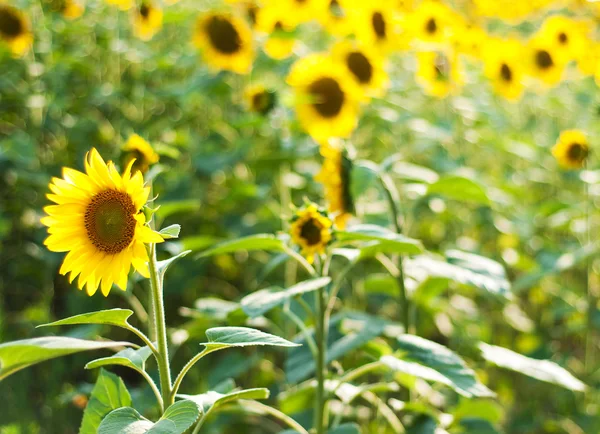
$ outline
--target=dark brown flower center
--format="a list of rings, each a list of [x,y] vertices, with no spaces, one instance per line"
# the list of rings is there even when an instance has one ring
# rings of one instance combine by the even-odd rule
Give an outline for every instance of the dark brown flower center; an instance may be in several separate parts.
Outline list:
[[[381,12],[375,12],[372,16],[371,20],[373,29],[378,39],[386,39],[386,23],[384,18]]]
[[[348,67],[352,73],[358,80],[361,83],[365,84],[370,82],[373,74],[373,68],[371,64],[367,58],[363,53],[357,51],[349,53],[346,59]]]
[[[214,48],[222,53],[229,54],[233,54],[240,50],[242,46],[242,44],[239,33],[228,18],[219,16],[213,16],[208,21],[206,25],[206,30],[210,41]]]
[[[345,99],[345,95],[339,84],[335,79],[328,77],[324,77],[315,81],[309,86],[308,91],[313,100],[312,105],[320,115],[327,118],[334,117],[340,113]]]
[[[88,237],[94,246],[99,250],[108,254],[117,254],[129,246],[134,237],[135,233],[136,222],[134,215],[136,210],[130,196],[126,193],[114,190],[105,190],[93,196],[90,203],[87,207],[84,218],[85,226]]]
[[[547,69],[551,68],[554,64],[552,57],[548,51],[544,50],[537,50],[536,52],[535,59],[537,66],[542,69]]]
[[[19,16],[17,12],[13,8],[6,6],[0,5],[0,33],[3,37],[8,38],[14,38],[20,35],[24,32],[24,25]]]
[[[276,96],[274,92],[266,91],[262,91],[264,92],[259,92],[253,95],[252,100],[252,107],[254,111],[258,112],[263,115],[267,114],[274,108],[276,100]]]
[[[561,44],[566,44],[568,41],[568,36],[566,33],[562,32],[558,34],[558,39]]]
[[[589,153],[588,147],[579,143],[571,143],[567,152],[567,158],[571,161],[576,163],[580,163],[584,161],[587,157]]]
[[[136,159],[132,166],[131,171],[132,175],[138,171],[141,171],[143,174],[147,172],[149,168],[150,164],[145,154],[138,150],[132,150],[127,152],[124,156],[125,167],[132,159]]]
[[[436,32],[438,27],[437,28],[437,24],[434,18],[431,18],[427,21],[426,26],[426,32],[430,34],[432,34]]]
[[[150,13],[150,7],[146,3],[142,3],[139,10],[140,16],[145,19],[148,18],[148,17]]]
[[[508,82],[512,81],[512,76],[513,76],[511,68],[505,63],[504,62],[501,66],[500,70],[500,74],[503,80],[507,81]]]
[[[257,6],[253,5],[249,5],[246,10],[248,19],[252,25],[255,25],[257,21],[257,16],[259,8]]]
[[[322,226],[314,219],[310,219],[304,223],[302,227],[300,232],[300,236],[306,241],[308,245],[312,246],[321,243],[322,238],[321,235]]]

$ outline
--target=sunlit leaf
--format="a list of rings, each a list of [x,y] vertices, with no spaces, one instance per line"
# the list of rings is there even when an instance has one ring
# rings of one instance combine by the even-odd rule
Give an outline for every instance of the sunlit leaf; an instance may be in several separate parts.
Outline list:
[[[140,372],[145,371],[145,365],[146,361],[152,353],[149,347],[146,346],[136,350],[128,348],[119,352],[112,356],[94,360],[85,365],[85,369],[94,369],[100,367],[111,365],[118,365],[125,366]]]
[[[129,309],[108,309],[110,310],[105,310],[77,315],[50,323],[37,326],[41,327],[67,325],[94,324],[102,324],[111,325],[124,328],[129,328],[128,318],[133,314],[133,311]]]
[[[267,234],[259,234],[245,237],[220,243],[215,246],[204,251],[199,254],[198,258],[206,257],[220,254],[233,253],[239,251],[250,251],[263,250],[268,251],[281,252],[285,250],[283,241],[279,238],[273,235]]]
[[[249,389],[234,391],[225,394],[214,391],[210,391],[203,394],[195,395],[186,395],[184,394],[178,395],[178,397],[195,402],[198,406],[204,419],[212,412],[216,410],[222,405],[242,399],[252,399],[256,400],[261,399],[267,399],[270,394],[268,389],[262,388],[255,388],[253,389]]]
[[[293,347],[299,346],[299,344],[293,343],[283,338],[254,329],[245,327],[217,327],[206,330],[206,335],[209,341],[203,344],[207,349],[212,350],[233,347],[260,346],[270,346]]]
[[[427,192],[428,195],[440,195],[453,200],[468,202],[484,205],[489,205],[490,201],[484,187],[480,184],[470,179],[464,177],[451,175],[452,176],[444,176],[434,183],[429,185]]]
[[[423,249],[421,243],[417,240],[409,238],[377,225],[365,225],[356,225],[345,231],[336,231],[336,240],[341,244],[364,242],[359,247],[361,257],[371,257],[378,253],[397,254],[419,254]]]

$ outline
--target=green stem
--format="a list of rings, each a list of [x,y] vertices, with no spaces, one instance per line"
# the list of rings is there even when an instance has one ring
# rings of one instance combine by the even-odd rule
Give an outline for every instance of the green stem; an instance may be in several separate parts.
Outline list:
[[[157,336],[157,345],[158,355],[157,362],[159,371],[161,394],[165,409],[172,404],[174,400],[171,394],[171,379],[167,338],[163,294],[163,282],[157,266],[156,251],[155,244],[150,244],[150,250],[149,261],[151,289],[154,312],[155,325]]]
[[[173,384],[171,395],[173,400],[174,399],[183,380],[183,379],[187,373],[193,366],[197,362],[206,355],[214,351],[216,351],[220,348],[209,350],[206,348],[197,354],[191,359],[185,365],[177,376]]]
[[[324,418],[326,401],[324,384],[325,382],[325,355],[326,351],[325,310],[325,288],[321,287],[316,291],[317,319],[315,327],[317,350],[317,356],[315,361],[316,367],[317,388],[316,389],[315,416],[314,426],[317,434],[323,434],[325,431],[325,423]]]
[[[303,334],[306,340],[312,355],[316,360],[318,352],[318,348],[312,335],[302,320],[287,307],[283,309],[284,314],[289,317]]]
[[[139,371],[146,380],[148,383],[156,398],[160,408],[161,413],[164,413],[164,403],[161,394],[156,385],[154,381],[147,372],[146,372],[142,370],[140,371]]]

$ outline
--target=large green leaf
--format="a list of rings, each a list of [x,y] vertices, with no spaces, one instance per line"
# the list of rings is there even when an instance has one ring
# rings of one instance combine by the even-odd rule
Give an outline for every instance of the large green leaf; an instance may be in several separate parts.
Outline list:
[[[578,391],[585,391],[586,385],[556,363],[548,360],[540,360],[527,357],[502,347],[481,343],[479,345],[482,352],[482,356],[488,361],[500,367],[515,371],[544,382],[552,383],[571,390]]]
[[[140,372],[145,372],[145,363],[146,361],[152,353],[149,347],[145,346],[137,350],[129,348],[123,350],[110,357],[102,358],[94,360],[85,365],[85,369],[93,369],[109,365],[118,365],[125,366]]]
[[[29,366],[58,357],[84,351],[99,349],[134,345],[127,342],[99,341],[93,341],[67,337],[41,337],[24,340],[16,341],[0,344],[0,380],[1,380],[14,373]]]
[[[357,424],[353,423],[345,423],[327,431],[328,434],[360,434],[361,432],[360,428]]]
[[[336,231],[336,239],[341,244],[345,244],[359,242],[368,242],[360,246],[361,257],[371,257],[378,253],[399,254],[419,254],[423,249],[420,241],[406,237],[391,231],[383,227],[375,225],[366,224],[364,225],[357,225],[345,231]]]
[[[490,390],[478,381],[473,370],[467,367],[464,361],[456,354],[448,348],[436,343],[414,335],[402,335],[397,338],[399,346],[403,353],[402,359],[392,356],[382,356],[381,361],[395,371],[406,373],[430,381],[442,383],[452,388],[458,393],[467,397],[489,397],[495,395]]]
[[[96,324],[102,324],[111,325],[124,328],[128,328],[130,326],[127,320],[133,313],[133,311],[128,309],[110,309],[108,310],[104,310],[77,315],[67,318],[46,324],[40,325],[38,327],[56,326],[65,325]]]
[[[89,400],[85,409],[80,429],[78,434],[96,434],[99,426],[105,416],[110,412],[118,408],[130,406],[132,401],[129,393],[125,385],[120,377],[105,370],[101,369],[97,380],[93,389]]]
[[[489,205],[490,201],[484,188],[482,185],[470,179],[464,177],[453,175],[448,176],[444,176],[437,181],[429,185],[427,192],[428,195],[440,195],[453,200],[468,202],[484,205]]]
[[[187,400],[183,400],[175,403],[168,408],[160,419],[155,423],[153,423],[142,416],[134,409],[130,407],[126,407],[120,408],[109,413],[102,422],[98,430],[98,434],[181,434],[191,427],[198,418],[200,414],[200,410],[195,402]]]
[[[252,389],[249,389],[233,391],[225,394],[214,391],[210,391],[203,394],[195,395],[186,395],[182,394],[177,396],[179,397],[196,403],[200,409],[203,419],[207,417],[212,412],[216,410],[219,406],[242,399],[267,399],[270,394],[268,389],[262,388],[256,388]]]
[[[299,344],[293,343],[283,338],[254,329],[245,327],[217,327],[206,330],[206,335],[209,341],[203,344],[207,349],[212,351],[225,348],[234,347],[259,346],[270,346],[293,347],[299,346]]]
[[[243,310],[249,317],[253,318],[261,315],[282,304],[288,300],[299,295],[316,290],[325,286],[330,283],[331,278],[327,277],[322,277],[304,281],[285,289],[277,287],[266,288],[255,292],[245,297],[241,301],[241,306]]]
[[[243,250],[250,251],[262,250],[269,251],[281,252],[285,250],[285,246],[283,240],[271,234],[257,234],[233,240],[229,240],[218,244],[217,245],[202,252],[197,257],[199,258],[222,254],[231,253]]]

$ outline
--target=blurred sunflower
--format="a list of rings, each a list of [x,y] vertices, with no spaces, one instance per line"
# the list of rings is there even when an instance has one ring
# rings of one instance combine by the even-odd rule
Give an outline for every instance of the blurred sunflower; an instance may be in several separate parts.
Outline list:
[[[385,53],[397,48],[402,48],[402,42],[401,35],[398,28],[398,23],[394,16],[394,12],[390,5],[385,5],[374,2],[376,4],[360,3],[360,6],[353,6],[351,10],[354,30],[357,38],[365,45],[373,48]]]
[[[418,67],[416,76],[417,80],[426,91],[431,95],[440,98],[444,98],[450,93],[458,89],[463,84],[463,74],[456,56],[450,56],[441,51],[418,52]]]
[[[246,103],[250,111],[258,113],[265,116],[275,107],[277,98],[275,91],[271,90],[260,84],[248,86],[245,92],[245,97]]]
[[[553,155],[562,167],[572,169],[578,169],[583,167],[587,158],[589,155],[589,145],[585,134],[579,130],[566,130],[561,133],[559,138],[552,150]]]
[[[572,60],[581,57],[587,45],[588,35],[590,30],[589,24],[582,21],[578,21],[568,17],[558,15],[554,15],[546,19],[538,33],[540,37],[554,42],[554,47],[557,54],[568,60]]]
[[[63,275],[69,274],[70,283],[79,275],[77,285],[80,290],[85,286],[89,296],[93,295],[100,285],[103,295],[108,296],[113,283],[126,290],[128,274],[132,266],[143,276],[149,277],[148,258],[144,243],[159,243],[163,241],[162,237],[145,225],[145,217],[141,210],[148,198],[150,188],[144,186],[142,173],[138,172],[131,176],[131,161],[121,177],[112,162],[106,163],[96,150],[92,149],[86,156],[85,163],[86,174],[69,168],[63,168],[63,179],[53,178],[49,186],[52,193],[46,196],[57,205],[46,206],[44,210],[48,215],[40,220],[48,229],[49,236],[44,242],[50,251],[68,252],[59,271]]]
[[[139,7],[135,8],[132,15],[133,29],[135,36],[140,39],[146,41],[151,39],[162,27],[163,14],[162,10],[155,6],[147,0],[143,0]]]
[[[293,32],[297,24],[290,17],[289,13],[283,14],[279,8],[271,7],[266,6],[258,11],[256,29],[269,35],[265,43],[263,48],[266,54],[271,58],[279,60],[287,58],[292,54],[296,41]]]
[[[453,20],[457,20],[457,15],[447,6],[440,2],[432,0],[426,0],[419,5],[409,17],[407,21],[411,36],[422,42],[431,43],[439,43],[446,42],[449,38],[452,32],[452,24]]]
[[[485,54],[483,51],[488,39],[487,33],[480,27],[473,23],[457,20],[454,25],[452,39],[453,46],[456,52],[477,59],[481,59]]]
[[[79,17],[83,14],[84,10],[83,6],[76,0],[46,0],[49,6],[52,11],[60,13],[63,17],[70,20],[75,19]]]
[[[316,17],[327,32],[332,35],[341,36],[345,36],[353,32],[353,24],[351,19],[349,18],[351,5],[349,4],[349,0],[323,0],[326,4],[322,9],[322,13]]]
[[[322,141],[332,137],[347,137],[356,127],[359,108],[359,95],[351,77],[343,66],[333,61],[329,56],[321,54],[312,54],[295,62],[287,78],[287,83],[294,88],[296,96],[295,106],[298,119],[305,130],[317,141]]]
[[[354,211],[354,204],[350,187],[351,175],[353,164],[345,149],[337,143],[331,142],[329,143],[323,143],[320,148],[320,152],[324,159],[322,167],[319,173],[315,176],[315,180],[323,184],[329,213],[333,216],[337,228],[344,229],[347,221],[352,215]]]
[[[292,241],[300,247],[302,255],[311,263],[314,261],[314,256],[319,255],[324,253],[327,246],[331,241],[333,237],[332,230],[332,222],[328,217],[324,210],[318,208],[316,204],[311,203],[298,210],[297,210],[291,221],[290,230]]]
[[[350,41],[341,41],[334,45],[332,49],[332,55],[337,61],[346,66],[356,85],[360,88],[362,93],[366,96],[381,96],[388,84],[388,77],[384,69],[383,60],[379,55],[366,47]]]
[[[539,80],[547,86],[552,86],[556,84],[561,80],[565,64],[564,58],[559,55],[555,49],[555,45],[546,38],[532,38],[527,45],[527,53],[528,69],[529,75]]]
[[[251,69],[254,53],[251,30],[243,20],[229,14],[216,12],[204,15],[198,18],[194,32],[193,41],[196,46],[203,51],[204,59],[211,68],[215,70],[225,69],[242,74],[248,73]]]
[[[522,45],[516,40],[491,40],[485,45],[484,66],[484,74],[488,77],[495,92],[508,100],[513,101],[520,98],[524,88],[522,80],[523,76],[522,57]]]
[[[149,167],[159,161],[159,155],[154,150],[150,144],[140,136],[136,134],[132,134],[125,143],[122,148],[124,159],[124,165],[129,165],[133,159],[134,162],[132,168],[132,172],[140,171],[144,174],[148,171]]]
[[[0,38],[9,48],[14,56],[21,56],[25,54],[31,46],[33,39],[28,19],[17,9],[8,5],[0,3]]]
[[[134,0],[105,0],[107,4],[112,5],[117,7],[121,10],[126,11],[130,9],[134,6]]]
[[[598,66],[600,66],[600,43],[592,40],[587,40],[585,43],[585,47],[580,54],[576,60],[577,66],[580,72],[584,75],[594,75],[598,69]]]

